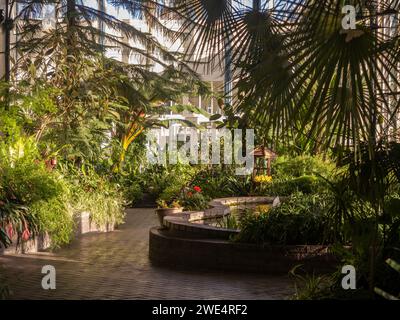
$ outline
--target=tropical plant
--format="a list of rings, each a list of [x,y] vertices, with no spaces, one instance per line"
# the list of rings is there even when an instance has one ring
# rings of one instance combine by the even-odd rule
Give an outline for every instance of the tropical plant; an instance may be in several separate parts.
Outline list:
[[[228,167],[222,167],[218,166],[208,167],[209,166],[200,169],[191,182],[191,186],[200,186],[204,195],[210,198],[219,198],[231,196],[233,195],[229,187],[228,178],[229,176],[233,175],[233,171]]]
[[[226,186],[231,194],[237,196],[248,196],[253,195],[255,191],[255,187],[251,176],[242,176],[231,175],[226,178],[227,183],[227,186]]]
[[[168,202],[172,201],[178,198],[181,192],[189,185],[196,173],[197,169],[189,165],[179,164],[174,165],[170,165],[162,171],[162,176],[158,175],[154,176],[156,183],[160,182],[160,184],[158,185],[153,184],[152,187],[153,192],[157,195],[160,200],[164,200]]]
[[[26,130],[44,143],[56,143],[58,148],[63,147],[63,155],[70,160],[79,162],[83,160],[95,163],[99,155],[113,160],[113,171],[121,171],[129,147],[146,129],[160,123],[155,115],[162,113],[168,108],[164,106],[171,101],[176,101],[182,94],[199,91],[206,94],[207,89],[196,74],[174,53],[165,48],[150,33],[144,32],[136,27],[105,12],[104,7],[71,0],[40,1],[29,0],[17,6],[17,1],[11,1],[10,8],[17,7],[17,12],[14,23],[10,25],[18,36],[15,48],[18,53],[18,60],[13,63],[14,85],[5,87],[8,105],[19,106]],[[156,1],[139,0],[130,2],[122,1],[107,1],[109,6],[122,7],[135,17],[141,17],[151,28],[163,33],[164,37],[171,39],[177,33],[170,29],[160,20],[165,5]],[[106,50],[117,47],[139,58],[139,63],[129,65],[106,57]],[[163,72],[152,71],[154,65],[162,66]],[[47,11],[44,21],[34,19]],[[47,28],[45,21],[51,22],[51,27]]]
[[[374,291],[379,295],[389,300],[400,300],[400,293],[397,294],[397,296],[390,294],[379,288],[375,288]],[[400,273],[400,264],[395,261],[391,259],[387,259],[386,261],[387,265],[388,265],[392,268],[397,272]]]
[[[264,185],[259,186],[260,191],[267,195],[280,196],[289,196],[297,192],[301,192],[305,194],[314,194],[325,190],[325,181],[314,176],[305,176],[289,179],[282,179],[284,180],[276,179],[271,183]]]
[[[201,187],[197,186],[192,187],[194,188],[185,188],[181,193],[179,196],[179,201],[185,209],[187,211],[198,211],[206,209],[209,207],[209,203],[210,199],[207,197],[203,195]]]
[[[332,162],[327,159],[324,159],[320,156],[304,156],[291,157],[283,156],[278,157],[273,163],[272,169],[274,177],[281,179],[296,178],[304,176],[312,176],[310,175],[328,177],[333,173],[336,167]]]
[[[394,117],[400,105],[397,93],[400,81],[396,76],[396,66],[399,62],[398,32],[386,32],[386,19],[400,10],[398,1],[386,0],[380,2],[359,0],[349,1],[338,0],[320,1],[309,0],[298,2],[279,0],[274,2],[272,7],[255,0],[252,7],[239,0],[229,1],[175,0],[175,7],[186,20],[181,32],[195,40],[189,51],[199,57],[209,57],[207,62],[223,64],[228,56],[231,63],[232,72],[238,93],[235,109],[249,125],[263,126],[265,132],[277,139],[286,137],[289,131],[294,136],[305,136],[316,150],[334,147],[351,148],[357,148],[362,141],[373,145],[378,133],[387,134],[390,128],[395,128]],[[357,9],[356,30],[345,30],[342,26],[342,9],[344,5],[352,5]]]
[[[154,63],[170,68],[171,62],[179,64],[179,69],[185,69],[185,65],[177,60],[175,56],[161,45],[156,38],[123,20],[119,19],[105,11],[104,6],[85,3],[74,0],[61,0],[43,1],[27,0],[23,5],[18,7],[17,14],[11,27],[15,29],[18,40],[17,49],[22,53],[16,67],[28,72],[32,61],[35,60],[35,67],[41,70],[41,74],[46,74],[59,63],[56,59],[60,51],[64,51],[69,61],[86,56],[94,56],[108,48],[117,47],[127,50],[139,57],[139,69],[144,70]],[[164,7],[164,3],[150,0],[118,1],[107,1],[108,5],[117,8],[122,8],[128,12],[134,17],[140,17],[153,29],[159,30],[167,37],[173,37],[175,32],[163,24],[160,19]],[[34,18],[47,11],[44,22],[50,22],[50,27]],[[10,1],[10,11],[17,6],[17,1]],[[66,68],[67,75],[72,69]]]
[[[373,156],[372,160],[369,144],[361,145],[359,152],[346,154],[341,162],[348,167],[343,173],[338,182],[332,189],[334,196],[334,206],[331,211],[331,225],[342,226],[341,230],[351,241],[354,248],[354,252],[360,261],[359,270],[368,281],[368,286],[372,297],[376,281],[382,281],[377,279],[377,267],[385,261],[389,255],[393,254],[393,247],[398,247],[399,241],[398,235],[400,228],[397,210],[393,200],[389,202],[390,196],[398,190],[400,173],[398,161],[399,155],[399,144],[395,142],[378,141],[376,146],[372,149]]]
[[[75,213],[85,211],[90,212],[92,221],[99,226],[103,226],[109,224],[117,225],[122,223],[124,218],[124,199],[121,190],[106,178],[100,175],[89,165],[82,165],[79,169],[72,165],[67,165],[62,168],[64,174],[64,178],[68,180],[71,192],[70,201],[71,210]]]
[[[256,213],[249,209],[240,222],[240,231],[235,240],[241,242],[245,242],[261,244],[288,244],[292,245],[307,244],[323,244],[329,242],[331,236],[330,230],[326,230],[325,223],[329,198],[323,195],[305,195],[301,193],[295,193],[279,206]]]
[[[65,182],[57,172],[48,170],[40,156],[36,145],[32,139],[21,138],[12,145],[0,145],[0,168],[1,182],[0,186],[1,236],[6,245],[10,244],[13,233],[17,235],[17,245],[21,239],[25,241],[40,233],[48,233],[52,239],[52,246],[56,247],[69,241],[72,234],[73,223],[71,214],[68,209],[68,200],[69,190]]]
[[[13,243],[14,233],[17,237],[17,245],[23,241],[27,241],[33,236],[37,235],[39,222],[37,218],[30,213],[28,208],[22,205],[18,205],[18,204],[5,199],[0,201],[0,245],[3,247],[7,247]],[[3,195],[1,198],[3,199]]]
[[[334,281],[333,277],[326,275],[318,275],[313,272],[312,274],[307,273],[302,270],[302,265],[296,265],[291,271],[290,269],[289,275],[294,279],[295,285],[295,293],[292,297],[293,300],[319,300],[323,299],[332,298],[332,294],[330,289],[333,285]]]

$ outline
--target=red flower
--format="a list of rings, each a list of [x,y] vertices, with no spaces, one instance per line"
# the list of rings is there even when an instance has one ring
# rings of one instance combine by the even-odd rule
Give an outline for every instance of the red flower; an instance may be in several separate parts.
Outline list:
[[[14,234],[14,232],[12,224],[11,223],[6,226],[6,231],[9,238],[12,239],[12,238]]]
[[[27,229],[25,229],[22,234],[22,239],[25,241],[29,240],[29,239],[31,235],[29,230]]]
[[[203,190],[198,186],[196,186],[192,189],[195,189],[193,190],[199,193]]]
[[[192,197],[193,195],[193,193],[191,192],[189,192],[187,193],[188,197]]]

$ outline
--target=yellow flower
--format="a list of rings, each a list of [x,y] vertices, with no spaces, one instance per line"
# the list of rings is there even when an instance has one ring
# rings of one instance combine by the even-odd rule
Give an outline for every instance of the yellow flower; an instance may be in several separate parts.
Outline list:
[[[259,183],[268,183],[272,182],[272,177],[267,175],[259,175],[254,177],[254,182]]]

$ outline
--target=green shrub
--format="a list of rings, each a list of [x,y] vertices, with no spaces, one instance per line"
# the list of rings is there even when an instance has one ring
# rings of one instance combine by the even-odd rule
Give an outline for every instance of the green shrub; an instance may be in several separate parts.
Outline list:
[[[132,206],[143,197],[143,193],[142,188],[139,183],[140,182],[133,181],[132,182],[124,186],[124,197],[125,201],[127,204]]]
[[[140,181],[140,175],[136,172],[130,172],[127,174],[123,173],[115,173],[110,182],[114,184],[119,186],[122,192],[125,203],[128,206],[132,206],[143,197],[143,190]]]
[[[224,167],[217,166],[210,168],[206,168],[200,171],[192,181],[191,186],[195,186],[196,185],[201,187],[204,195],[210,198],[219,198],[235,196],[248,196],[254,193],[253,183],[251,176],[237,176],[233,166],[226,166]]]
[[[310,176],[306,175],[304,176],[296,177],[291,179],[283,180],[274,180],[265,187],[265,193],[269,195],[284,196],[288,196],[297,192],[301,192],[305,194],[317,193],[321,191],[325,186],[325,181],[315,176]]]
[[[160,186],[154,186],[152,190],[157,190],[158,200],[163,200],[167,202],[171,202],[178,197],[185,187],[189,185],[196,173],[196,168],[189,165],[178,164],[176,165],[170,166],[163,171],[162,178],[158,176],[156,180],[161,182]]]
[[[273,171],[272,176],[281,179],[285,179],[313,175],[320,175],[326,177],[335,170],[335,165],[328,160],[324,160],[319,156],[303,156],[291,157],[291,158],[282,156],[284,157],[278,157],[273,163],[272,167]]]
[[[252,194],[255,192],[251,174],[247,176],[242,176],[232,175],[227,177],[226,184],[226,188],[229,193],[233,196],[247,196],[254,195]]]
[[[307,195],[297,192],[279,206],[257,214],[249,212],[245,215],[241,221],[240,227],[241,231],[235,240],[241,242],[245,242],[263,244],[283,244],[287,245],[324,244],[329,236],[325,231],[325,222],[328,204],[328,199],[323,195]]]
[[[0,115],[0,138],[3,142],[4,143],[14,143],[20,139],[21,133],[21,129],[18,123],[17,118],[16,112],[15,108],[14,110],[6,112],[1,112]]]
[[[156,197],[158,197],[167,186],[168,184],[168,169],[164,166],[155,165],[148,168],[141,174],[140,178],[140,182],[143,188],[144,192],[148,192]]]
[[[93,168],[89,166],[83,166],[79,169],[72,166],[68,166],[63,169],[64,173],[69,180],[71,192],[71,204],[73,212],[80,212],[85,211],[90,212],[92,221],[99,225],[105,225],[108,223],[114,223],[119,224],[123,222],[124,216],[124,200],[123,193],[119,190],[118,186],[112,183],[107,178],[97,174]]]
[[[74,226],[73,221],[71,218],[71,213],[67,209],[65,199],[58,197],[47,200],[39,200],[30,205],[31,212],[35,214],[39,222],[39,230],[46,231],[51,237],[51,247],[57,247],[69,243],[73,234],[73,230]]]
[[[215,168],[216,167],[210,168],[206,168],[199,171],[196,175],[192,181],[192,186],[200,186],[203,191],[203,194],[211,198],[218,198],[227,197],[233,195],[232,192],[228,186],[228,177],[232,174],[227,170],[223,170],[219,167]]]
[[[0,150],[0,172],[1,178],[0,195],[0,199],[3,203],[7,203],[12,206],[23,206],[26,213],[26,218],[29,218],[30,224],[28,229],[25,225],[24,230],[29,229],[29,233],[33,235],[36,233],[49,233],[52,238],[52,246],[56,247],[69,242],[73,229],[73,222],[71,214],[68,209],[68,197],[69,191],[67,185],[60,175],[56,172],[48,170],[40,159],[38,151],[35,144],[32,140],[20,138],[16,143],[9,145],[3,144]],[[20,224],[16,220],[12,224],[13,232],[19,234],[23,231]],[[0,222],[9,224],[9,218],[2,216]],[[5,213],[4,206],[0,212]]]
[[[322,178],[327,178],[331,176],[335,168],[334,164],[317,156],[299,156],[294,158],[280,157],[273,163],[272,182],[264,185],[258,188],[258,193],[267,195],[284,196],[288,196],[297,192],[301,192],[305,194],[320,193],[325,191],[327,186],[326,181]]]

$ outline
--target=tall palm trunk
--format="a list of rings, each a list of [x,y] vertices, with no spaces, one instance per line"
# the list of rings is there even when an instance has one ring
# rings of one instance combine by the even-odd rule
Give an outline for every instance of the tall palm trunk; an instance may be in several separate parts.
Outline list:
[[[10,9],[9,0],[5,0],[5,8],[4,12],[5,16],[4,24],[3,28],[5,29],[4,32],[4,63],[5,69],[4,80],[7,82],[11,81],[10,80],[10,51],[11,31],[13,23],[10,16],[11,14]]]
[[[4,74],[0,74],[0,80],[4,80],[5,82],[9,82],[11,77],[10,59],[11,53],[11,44],[10,46],[11,38],[11,31],[13,27],[13,21],[11,17],[12,7],[9,2],[9,0],[5,0],[5,3],[3,11],[3,21],[1,27],[3,35],[4,41],[4,54],[3,52],[4,60]],[[5,96],[5,105],[7,111],[9,107],[9,91],[10,90],[6,89]]]
[[[379,200],[383,200],[384,199],[379,199],[379,195],[374,194],[373,197],[378,199],[374,202],[375,218],[375,226],[370,251],[370,258],[369,287],[372,298],[374,296],[375,276],[375,269],[377,250],[378,243],[377,243],[379,228],[378,222],[378,218],[381,213],[381,204]],[[373,88],[373,95],[371,101],[372,105],[372,112],[370,140],[370,147],[372,168],[371,179],[374,179],[376,175],[375,168],[376,159],[375,155],[377,134],[377,126],[378,124],[377,119],[378,107],[378,103],[376,95],[376,84],[374,80],[372,84]],[[377,9],[375,3],[371,3],[369,7],[371,15],[370,24],[373,31],[375,44],[374,42],[375,49],[376,48],[377,34],[375,27],[377,24],[376,15]],[[373,68],[369,71],[372,73],[377,73],[377,58],[374,54],[371,58],[373,59]],[[374,77],[372,76],[369,78],[374,79]]]
[[[256,11],[261,9],[261,0],[253,0],[253,9]]]
[[[73,56],[73,54],[76,44],[75,38],[76,38],[77,13],[76,8],[76,0],[67,0],[66,12],[67,34],[67,46],[68,57]]]

